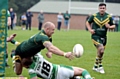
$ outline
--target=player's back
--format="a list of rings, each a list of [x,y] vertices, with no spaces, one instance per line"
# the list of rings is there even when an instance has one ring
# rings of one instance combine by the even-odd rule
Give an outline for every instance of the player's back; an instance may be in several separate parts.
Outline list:
[[[33,57],[33,61],[34,61],[30,67],[29,72],[31,76],[32,73],[36,73],[39,77],[41,77],[45,79],[51,79],[53,68],[53,67],[52,63],[51,63],[44,59],[42,55],[38,53]]]

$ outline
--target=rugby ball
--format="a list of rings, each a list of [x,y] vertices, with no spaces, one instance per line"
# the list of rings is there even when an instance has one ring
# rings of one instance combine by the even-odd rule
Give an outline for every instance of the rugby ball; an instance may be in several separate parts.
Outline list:
[[[76,58],[80,58],[83,54],[84,50],[82,45],[80,44],[75,44],[73,48],[73,54]]]

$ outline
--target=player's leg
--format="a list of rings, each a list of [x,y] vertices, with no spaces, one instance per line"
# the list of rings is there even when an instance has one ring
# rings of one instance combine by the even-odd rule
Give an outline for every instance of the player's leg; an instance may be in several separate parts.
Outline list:
[[[57,72],[58,76],[57,74],[57,79],[92,79],[92,78],[88,71],[82,68],[76,67],[67,66],[63,65],[59,65],[61,66],[58,66],[58,74]]]
[[[100,70],[104,69],[103,68],[102,65],[102,61],[103,57],[102,59],[104,52],[103,39],[102,41],[100,37],[92,37],[93,42],[97,49],[97,54],[94,65],[93,70],[97,71],[98,72],[103,73],[105,72],[100,72]],[[103,69],[101,69],[101,68],[102,68]]]
[[[107,38],[105,37],[106,38],[101,38],[101,42],[102,42],[101,46],[99,47],[99,51],[98,58],[99,68],[98,69],[100,73],[104,74],[105,73],[102,63],[104,53],[106,42],[107,44]]]
[[[8,53],[6,53],[6,61],[5,65],[6,67],[10,67],[8,64]]]
[[[6,61],[5,65],[6,67],[10,67],[8,64],[8,54],[6,49]],[[7,50],[7,47],[6,48]]]
[[[74,71],[72,67],[71,66],[59,65],[58,66],[58,72],[55,74],[57,74],[57,78],[55,79],[69,79],[73,77],[74,75]]]
[[[98,53],[97,57],[98,61],[98,71],[101,73],[105,73],[103,67],[102,63],[104,51],[104,46],[101,44],[97,47]]]
[[[99,42],[100,38],[101,37],[92,37],[92,39],[93,43],[97,50],[97,52],[94,65],[93,68],[93,70],[99,72],[98,67],[99,69],[99,60],[98,62],[99,58],[99,52],[98,47],[100,47],[100,40]]]
[[[88,71],[85,69],[77,67],[73,67],[74,73],[74,79],[93,79]]]
[[[96,54],[95,62],[93,68],[93,70],[99,72],[98,69],[98,64],[99,66],[98,59],[98,50],[97,52],[97,56]],[[97,42],[99,39],[99,37],[92,37],[92,39],[93,43],[97,50],[97,45],[101,43]]]

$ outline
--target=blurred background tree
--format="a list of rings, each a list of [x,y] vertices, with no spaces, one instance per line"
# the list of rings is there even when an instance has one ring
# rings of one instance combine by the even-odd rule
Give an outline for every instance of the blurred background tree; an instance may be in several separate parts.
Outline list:
[[[40,1],[41,0],[8,0],[8,5],[10,9],[12,7],[17,14],[20,14],[25,12],[34,5]]]
[[[16,25],[20,25],[20,21],[19,21],[22,14],[24,13],[30,8],[40,1],[42,0],[8,0],[8,7],[9,5],[8,9],[11,8],[13,8],[14,12],[16,13],[18,18],[17,19],[18,24]]]

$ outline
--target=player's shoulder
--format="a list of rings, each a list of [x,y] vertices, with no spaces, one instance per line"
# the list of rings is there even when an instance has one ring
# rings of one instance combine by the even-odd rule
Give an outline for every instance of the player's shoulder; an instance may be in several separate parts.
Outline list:
[[[97,16],[98,14],[99,13],[96,13],[92,14],[92,16]]]
[[[106,14],[107,17],[112,17],[111,14],[107,13]]]
[[[40,37],[48,39],[49,38],[45,33],[41,32],[37,35],[40,35]]]
[[[49,39],[49,38],[44,31],[45,30],[41,30],[38,34],[38,37],[42,39]]]

